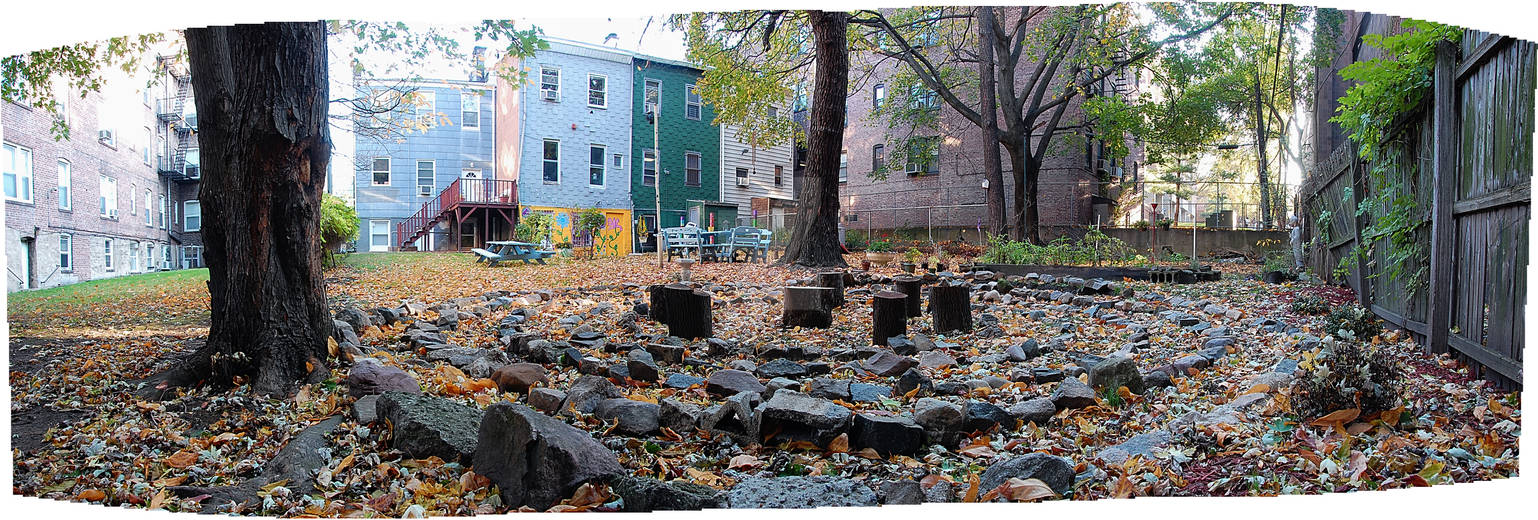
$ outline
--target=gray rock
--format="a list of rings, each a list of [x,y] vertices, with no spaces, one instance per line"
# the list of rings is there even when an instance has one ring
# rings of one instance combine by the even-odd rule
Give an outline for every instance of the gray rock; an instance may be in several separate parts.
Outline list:
[[[728,363],[728,368],[745,372],[753,372],[758,367],[755,363],[746,359],[736,359]]]
[[[917,389],[916,395],[923,396],[933,393],[933,386],[930,379],[917,369],[909,368],[899,379],[895,387],[896,394],[905,395]]]
[[[1221,359],[1227,355],[1227,347],[1223,346],[1202,348],[1198,353],[1201,357],[1205,358],[1210,362],[1215,362]]]
[[[1110,389],[1113,391],[1117,388],[1125,386],[1134,394],[1141,394],[1144,389],[1143,378],[1135,362],[1129,358],[1116,356],[1094,364],[1089,369],[1089,385],[1098,390]]]
[[[1172,363],[1172,367],[1182,375],[1189,374],[1188,369],[1196,369],[1200,370],[1209,366],[1211,362],[1206,357],[1196,354],[1192,354],[1177,359]]]
[[[850,388],[852,384],[847,380],[823,377],[813,380],[808,394],[814,397],[833,400],[843,400],[848,401],[852,399]]]
[[[1031,373],[1034,380],[1038,384],[1062,381],[1064,377],[1063,371],[1047,367],[1038,367],[1031,370]]]
[[[706,384],[707,392],[719,396],[732,396],[742,392],[762,393],[766,388],[755,375],[747,371],[729,369],[715,372],[708,377]]]
[[[527,394],[527,400],[530,406],[545,412],[555,412],[559,410],[562,404],[566,399],[566,393],[561,391],[549,388],[538,387],[530,390]]]
[[[414,458],[424,458],[436,456],[447,462],[472,460],[477,450],[476,432],[482,415],[479,409],[440,397],[392,391],[382,394],[376,405],[377,418],[388,420],[392,427],[391,447],[404,451]]]
[[[1282,360],[1275,365],[1272,370],[1273,372],[1292,375],[1299,370],[1299,362],[1295,359],[1286,358]]]
[[[491,374],[491,378],[499,387],[503,391],[510,392],[527,393],[531,387],[539,383],[549,383],[545,370],[541,365],[530,363],[516,363],[499,368]]]
[[[671,398],[664,398],[659,405],[659,425],[682,435],[687,434],[697,428],[703,415],[702,409],[696,405]]]
[[[1002,408],[984,401],[971,400],[966,403],[966,421],[963,428],[967,431],[987,431],[996,426],[1000,426],[1007,431],[1015,428],[1015,419]]]
[[[368,395],[357,399],[354,404],[352,417],[356,423],[363,424],[369,424],[375,422],[378,416],[377,411],[377,407],[378,395]]]
[[[790,390],[781,390],[759,410],[759,433],[774,433],[774,442],[795,441],[808,441],[820,446],[825,446],[848,428],[852,413],[849,409],[825,399],[816,398]]]
[[[918,358],[918,365],[923,368],[934,370],[957,364],[956,358],[938,350],[921,353]]]
[[[979,494],[991,491],[1011,478],[1028,479],[1034,478],[1040,480],[1060,495],[1066,494],[1072,485],[1075,474],[1073,463],[1066,458],[1042,453],[1032,453],[991,465],[980,477]]]
[[[764,393],[764,399],[771,399],[777,391],[786,389],[799,390],[800,383],[792,379],[780,377],[770,380],[766,386],[766,390]]]
[[[854,402],[878,402],[883,398],[887,398],[892,396],[892,388],[884,385],[876,385],[856,382],[850,384],[850,400]]]
[[[351,343],[357,345],[361,343],[352,325],[347,322],[334,318],[332,336],[340,343]]]
[[[727,502],[729,508],[770,508],[801,509],[823,507],[851,507],[879,505],[879,500],[874,491],[860,481],[826,476],[795,477],[748,477],[727,492]]]
[[[929,351],[937,348],[936,343],[926,335],[922,334],[913,334],[910,339],[914,345],[915,349],[920,352]]]
[[[758,367],[755,372],[758,377],[770,379],[784,377],[803,377],[806,373],[806,368],[802,365],[788,359],[781,358],[773,360]]]
[[[708,508],[712,509],[725,507],[725,492],[702,485],[681,480],[662,482],[653,478],[622,475],[611,481],[611,488],[623,501],[623,511],[634,512],[697,510]]]
[[[627,362],[626,366],[630,378],[639,381],[644,381],[651,382],[659,379],[661,372],[651,353],[644,349],[637,348],[630,351],[627,355]]]
[[[862,366],[868,371],[874,374],[885,377],[898,376],[918,363],[914,359],[897,355],[887,351],[880,351],[862,362]]]
[[[353,364],[349,371],[347,381],[349,393],[356,397],[381,394],[390,391],[417,393],[421,392],[419,383],[408,373],[396,367],[373,362],[362,362]]]
[[[1058,384],[1051,395],[1051,399],[1057,409],[1081,408],[1096,405],[1095,394],[1092,388],[1081,382],[1076,378],[1066,378]]]
[[[349,306],[337,311],[335,319],[342,321],[351,326],[355,334],[360,333],[367,327],[372,326],[372,319],[363,311],[355,307]]]
[[[760,396],[755,392],[742,392],[727,399],[721,404],[707,410],[700,426],[707,431],[723,433],[735,439],[740,443],[759,442],[760,420],[758,407]]]
[[[937,482],[929,488],[924,490],[924,501],[930,503],[947,503],[956,501],[956,487],[949,481],[942,480]]]
[[[594,415],[602,419],[617,421],[616,431],[633,436],[643,436],[657,431],[660,420],[660,405],[624,398],[611,398],[598,403],[594,411]]]
[[[923,428],[911,419],[900,416],[877,415],[869,413],[862,413],[854,416],[850,430],[850,439],[852,447],[856,449],[872,448],[884,457],[894,454],[912,455],[918,453],[923,446],[924,432]]]
[[[686,389],[692,386],[705,383],[706,379],[686,374],[678,373],[673,373],[668,376],[664,383],[665,387],[679,389]]]
[[[881,505],[916,505],[924,502],[925,495],[924,490],[919,482],[911,480],[900,480],[896,481],[889,481],[879,484],[877,491]]]
[[[1173,381],[1169,372],[1162,370],[1154,370],[1142,374],[1142,379],[1145,390],[1168,387],[1173,386]]]
[[[572,495],[581,484],[589,482],[607,482],[625,473],[615,454],[594,440],[589,433],[515,403],[503,402],[492,403],[487,408],[477,436],[480,447],[474,456],[473,471],[486,477],[500,489],[503,503],[511,507],[526,505],[538,510],[543,510]]]
[[[605,377],[592,375],[583,375],[566,390],[566,399],[560,407],[561,414],[573,411],[588,414],[593,413],[599,402],[611,398],[622,397],[623,393]]]
[[[966,414],[960,406],[941,400],[933,398],[921,398],[915,405],[913,414],[915,422],[923,427],[930,443],[940,443],[949,446],[959,437],[966,420]]]
[[[1040,397],[1017,403],[1006,410],[1008,414],[1024,423],[1034,423],[1038,426],[1044,426],[1057,412],[1056,406],[1050,398]]]
[[[1120,465],[1132,456],[1140,456],[1147,460],[1153,459],[1155,455],[1155,450],[1168,448],[1170,441],[1170,433],[1166,430],[1162,430],[1135,435],[1122,443],[1103,449],[1097,454],[1098,458],[1111,465]]]

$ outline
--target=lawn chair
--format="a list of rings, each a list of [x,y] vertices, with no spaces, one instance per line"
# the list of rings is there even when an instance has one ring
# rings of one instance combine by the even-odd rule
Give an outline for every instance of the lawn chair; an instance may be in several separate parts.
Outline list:
[[[685,226],[673,228],[666,228],[662,230],[663,245],[666,249],[667,258],[670,262],[675,256],[699,259],[703,251],[700,230],[695,224],[690,223]]]

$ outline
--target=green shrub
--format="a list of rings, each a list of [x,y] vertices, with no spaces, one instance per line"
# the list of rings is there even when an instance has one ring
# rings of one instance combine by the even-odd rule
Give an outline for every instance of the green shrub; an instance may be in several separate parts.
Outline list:
[[[1354,305],[1350,305],[1337,308],[1326,317],[1326,332],[1343,339],[1350,340],[1368,341],[1382,331],[1381,325],[1376,317],[1365,309]]]
[[[892,252],[892,245],[890,241],[884,240],[877,240],[869,243],[867,250],[870,252]]]
[[[1083,238],[1076,240],[1069,237],[1061,237],[1042,247],[1028,242],[1011,241],[1003,237],[991,237],[989,246],[977,260],[981,262],[1032,265],[1079,265],[1102,264],[1124,264],[1137,261],[1137,255],[1123,241],[1106,235],[1093,228]]]
[[[1290,309],[1293,313],[1307,315],[1322,315],[1330,311],[1330,307],[1328,303],[1325,299],[1317,295],[1307,294],[1300,294],[1295,297],[1290,305]]]
[[[321,208],[321,229],[322,241],[327,251],[334,251],[343,243],[358,239],[360,225],[355,210],[343,200],[330,194],[323,194]]]
[[[553,216],[543,213],[531,213],[521,217],[514,231],[515,237],[520,241],[534,243],[540,243],[550,238],[555,228]]]
[[[869,236],[864,230],[848,230],[845,234],[845,246],[853,251],[862,250],[867,248],[869,244]]]
[[[1315,367],[1295,383],[1292,394],[1293,411],[1305,418],[1316,418],[1338,410],[1356,408],[1366,413],[1393,409],[1399,404],[1403,390],[1404,373],[1387,349],[1375,349],[1361,342],[1347,340],[1338,342],[1326,349],[1314,361]]]

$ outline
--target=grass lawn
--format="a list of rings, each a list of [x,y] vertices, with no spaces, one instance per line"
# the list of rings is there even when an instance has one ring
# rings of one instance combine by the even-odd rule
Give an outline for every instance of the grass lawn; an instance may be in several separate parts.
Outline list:
[[[14,333],[30,329],[58,329],[73,327],[125,328],[206,324],[208,315],[206,282],[209,278],[208,269],[200,268],[139,274],[89,281],[46,289],[11,293],[8,297],[8,316]]]

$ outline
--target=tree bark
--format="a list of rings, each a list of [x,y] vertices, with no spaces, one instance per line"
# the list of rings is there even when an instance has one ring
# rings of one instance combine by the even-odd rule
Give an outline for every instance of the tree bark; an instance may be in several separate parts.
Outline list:
[[[1271,188],[1268,178],[1267,164],[1266,129],[1267,124],[1262,107],[1261,75],[1257,67],[1256,78],[1254,86],[1255,126],[1255,137],[1258,156],[1257,167],[1257,178],[1260,189],[1260,209],[1262,226],[1268,229],[1272,227],[1272,213]]]
[[[879,291],[872,296],[872,344],[876,346],[886,346],[888,338],[906,335],[906,323],[907,319],[906,304],[906,294],[892,291]]]
[[[815,281],[818,286],[832,288],[831,300],[833,308],[841,307],[845,302],[845,282],[844,277],[845,273],[841,271],[827,271],[816,274]]]
[[[325,27],[320,21],[187,29],[186,36],[192,83],[201,124],[198,139],[204,157],[200,196],[204,215],[203,239],[210,280],[211,325],[207,342],[180,366],[163,375],[166,385],[251,383],[260,394],[286,394],[311,373],[324,371],[331,325],[324,292],[319,226],[320,204],[331,148],[327,115],[329,97]]]
[[[953,331],[969,332],[972,328],[972,321],[970,297],[970,286],[964,283],[953,284],[943,283],[930,288],[929,311],[932,318],[934,331],[941,334]]]
[[[848,13],[840,12],[808,11],[815,47],[816,68],[809,122],[806,184],[798,200],[798,216],[791,238],[779,263],[807,267],[847,267],[838,238],[839,194],[838,165],[842,144],[849,69],[847,38]]]
[[[988,210],[988,229],[991,236],[1004,235],[1006,214],[1001,160],[999,156],[999,139],[997,133],[998,109],[996,99],[996,91],[994,47],[994,13],[992,7],[978,7],[979,42],[980,110],[983,121],[982,129],[985,179],[988,183],[986,198]]]
[[[697,290],[689,285],[679,283],[666,285],[662,289],[666,320],[670,335],[688,339],[713,337],[712,299],[709,293]]]
[[[667,306],[664,289],[665,285],[657,284],[648,287],[649,303],[649,318],[655,322],[665,324],[667,320]]]
[[[789,327],[828,328],[832,322],[832,288],[804,286],[787,286],[784,292],[784,305],[782,317],[782,326]]]
[[[906,295],[905,303],[906,317],[917,317],[921,315],[922,293],[923,279],[915,276],[898,276],[893,278],[894,285],[897,291]]]

